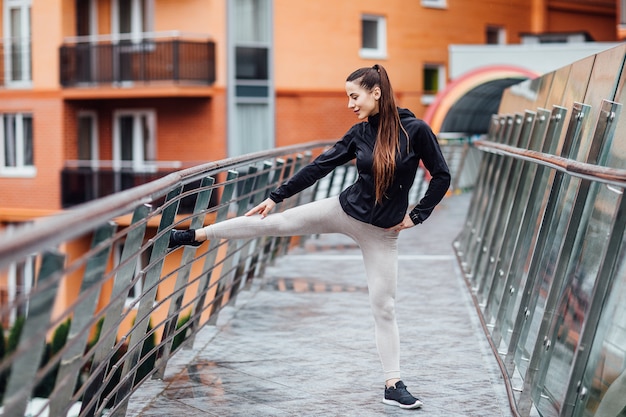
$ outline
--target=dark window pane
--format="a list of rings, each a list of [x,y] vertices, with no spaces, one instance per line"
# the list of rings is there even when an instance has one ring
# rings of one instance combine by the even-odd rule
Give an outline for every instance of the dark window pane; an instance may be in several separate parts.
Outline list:
[[[90,6],[91,2],[83,0],[76,0],[76,34],[79,36],[85,36],[91,34],[90,21]]]
[[[438,68],[424,68],[424,93],[431,94],[438,92]]]
[[[495,27],[487,27],[486,34],[486,43],[489,44],[499,44],[499,29]]]
[[[93,152],[91,148],[92,144],[92,128],[93,118],[87,116],[83,116],[78,118],[78,160],[91,160]]]
[[[4,125],[5,157],[4,166],[9,167],[13,167],[17,166],[17,162],[16,158],[17,152],[16,147],[15,124],[15,116],[10,114],[4,115]]]
[[[236,79],[255,80],[267,80],[269,71],[268,68],[268,49],[259,47],[236,47]]]
[[[131,33],[132,9],[131,0],[119,0],[119,33],[124,34]]]
[[[24,160],[23,162],[25,166],[30,166],[34,165],[33,134],[33,125],[31,116],[23,116],[23,126]]]
[[[121,153],[121,161],[133,161],[133,128],[134,120],[133,116],[121,116],[119,121],[120,123],[120,131]]]
[[[245,86],[238,85],[236,88],[236,97],[262,97],[264,98],[269,96],[269,88],[266,86]]]
[[[378,22],[374,20],[362,20],[362,48],[371,49],[378,49]]]

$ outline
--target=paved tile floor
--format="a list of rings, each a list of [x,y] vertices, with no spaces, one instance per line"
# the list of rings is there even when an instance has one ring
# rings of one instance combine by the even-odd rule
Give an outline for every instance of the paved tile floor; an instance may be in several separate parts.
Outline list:
[[[327,235],[307,240],[304,247],[295,249],[268,268],[264,277],[256,279],[251,289],[240,294],[235,304],[223,310],[216,325],[207,327],[197,336],[192,350],[180,350],[170,362],[164,381],[150,381],[131,398],[128,416],[146,417],[169,416],[360,416],[403,416],[411,414],[438,417],[477,416],[486,417],[511,415],[501,374],[481,327],[452,250],[452,242],[460,231],[471,195],[448,196],[426,223],[401,233],[397,306],[400,330],[403,379],[412,393],[422,399],[424,406],[419,410],[404,410],[382,404],[383,377],[374,342],[373,327],[360,252],[348,238],[340,235]]]

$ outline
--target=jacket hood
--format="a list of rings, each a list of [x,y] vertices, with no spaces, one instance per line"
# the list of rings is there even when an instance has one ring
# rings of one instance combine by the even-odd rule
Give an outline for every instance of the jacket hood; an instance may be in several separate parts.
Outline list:
[[[417,117],[410,110],[403,108],[398,108],[400,107],[397,108],[400,119],[413,118]],[[376,127],[378,126],[380,118],[380,112],[375,115],[370,117],[368,117],[368,122]]]
[[[416,116],[410,110],[403,108],[398,108],[398,111],[400,119],[409,118],[415,118]]]

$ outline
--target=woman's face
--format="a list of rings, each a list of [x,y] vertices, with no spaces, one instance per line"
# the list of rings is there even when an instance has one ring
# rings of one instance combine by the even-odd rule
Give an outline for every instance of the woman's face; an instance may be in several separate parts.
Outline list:
[[[349,99],[348,107],[354,111],[359,120],[363,120],[371,116],[375,115],[379,112],[379,108],[380,88],[376,85],[371,91],[363,88],[360,84],[351,81],[347,81],[345,86],[347,95],[348,95]]]

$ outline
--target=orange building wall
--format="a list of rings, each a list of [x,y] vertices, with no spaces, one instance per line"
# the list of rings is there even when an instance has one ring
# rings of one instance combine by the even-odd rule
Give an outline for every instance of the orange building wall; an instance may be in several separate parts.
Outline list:
[[[343,87],[342,82],[350,71],[362,66],[370,66],[379,61],[395,74],[394,83],[397,90],[422,90],[415,76],[421,80],[421,64],[426,61],[437,61],[447,64],[447,45],[454,43],[482,44],[485,40],[485,27],[489,24],[494,25],[499,24],[507,28],[511,44],[519,40],[518,33],[528,30],[530,22],[530,10],[526,0],[496,1],[485,4],[458,0],[449,0],[449,7],[444,10],[424,8],[417,1],[407,8],[407,2],[402,0],[345,2],[322,0],[314,2],[295,2],[287,0],[275,0],[275,36],[276,88],[281,89],[335,90]],[[359,57],[361,38],[361,14],[385,15],[387,23],[387,58],[382,60],[363,59]]]
[[[32,10],[37,12],[31,12],[32,54],[32,76],[34,89],[59,90],[59,58],[58,45],[61,45],[63,40],[62,10],[61,5],[64,1],[60,0],[32,0]]]
[[[357,120],[347,108],[344,86],[345,77],[355,69],[380,63],[387,69],[400,106],[408,107],[420,118],[427,108],[421,101],[423,90],[422,70],[425,63],[448,66],[448,44],[484,44],[487,24],[505,26],[511,43],[519,41],[519,33],[529,30],[532,12],[527,0],[509,0],[484,3],[459,0],[449,0],[446,10],[424,8],[417,1],[410,4],[402,0],[365,0],[357,2],[322,0],[314,2],[295,2],[288,0],[274,0],[274,28],[276,104],[276,142],[278,146],[318,139],[338,138]],[[359,56],[361,41],[361,18],[363,14],[386,16],[387,34],[387,57],[383,59],[364,59]]]
[[[547,26],[550,32],[570,32],[578,30],[582,27],[587,28],[587,31],[596,42],[610,42],[616,40],[616,32],[615,19],[614,15],[594,14],[583,14],[564,11],[554,11],[549,14]]]
[[[317,140],[330,139],[339,139],[357,120],[352,111],[347,108],[347,95],[342,91],[315,94],[311,93],[307,94],[284,92],[277,92],[276,105],[276,120],[277,124],[276,135],[277,146],[284,146]]]
[[[170,99],[157,105],[158,135],[158,151],[159,159],[176,160],[186,161],[188,166],[226,158],[226,145],[225,122],[216,116],[224,113],[218,109],[224,105],[224,96],[222,95],[220,100],[210,99]]]

